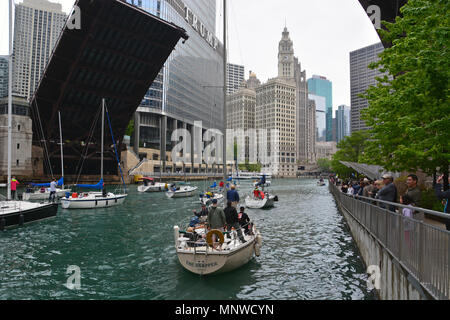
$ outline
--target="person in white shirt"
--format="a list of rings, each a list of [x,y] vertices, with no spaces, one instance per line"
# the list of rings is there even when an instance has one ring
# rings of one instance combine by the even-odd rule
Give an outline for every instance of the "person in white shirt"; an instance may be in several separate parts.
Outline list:
[[[56,179],[52,179],[54,180],[50,183],[50,191],[49,202],[55,203],[56,193],[57,184]]]

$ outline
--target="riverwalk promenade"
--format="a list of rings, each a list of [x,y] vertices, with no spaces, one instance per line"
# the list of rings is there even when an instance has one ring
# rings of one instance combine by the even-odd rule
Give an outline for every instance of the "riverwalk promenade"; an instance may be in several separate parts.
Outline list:
[[[344,216],[346,220],[363,259],[374,281],[374,285],[380,298],[384,300],[450,300],[450,234],[441,223],[435,221],[435,219],[450,219],[449,215],[434,211],[414,207],[415,212],[422,212],[429,217],[422,222],[404,217],[400,212],[406,206],[368,198],[353,196],[342,193],[339,188],[330,182],[329,189],[333,195],[339,209]],[[393,204],[397,209],[396,213],[382,207],[387,207]]]

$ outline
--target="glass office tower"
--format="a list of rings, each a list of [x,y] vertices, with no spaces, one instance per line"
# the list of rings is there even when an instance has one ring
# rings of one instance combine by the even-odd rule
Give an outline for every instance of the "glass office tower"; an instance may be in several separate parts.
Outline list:
[[[185,29],[189,35],[189,39],[185,43],[179,42],[144,99],[135,118],[135,133],[140,138],[134,137],[135,152],[137,143],[140,148],[161,150],[163,161],[168,160],[163,154],[170,152],[173,146],[171,139],[172,132],[178,128],[193,129],[194,121],[202,121],[204,129],[214,128],[222,131],[224,127],[223,110],[223,46],[216,36],[216,0],[127,0],[127,2],[135,5],[165,20]]]
[[[328,142],[333,140],[332,131],[333,107],[332,90],[332,82],[326,79],[326,77],[314,75],[311,79],[308,80],[308,84],[309,92],[314,95],[324,97],[326,100],[326,141]]]
[[[319,142],[326,142],[326,135],[327,131],[326,122],[326,101],[325,97],[320,96],[311,94],[309,94],[309,100],[313,100],[315,102],[316,108],[316,141]]]

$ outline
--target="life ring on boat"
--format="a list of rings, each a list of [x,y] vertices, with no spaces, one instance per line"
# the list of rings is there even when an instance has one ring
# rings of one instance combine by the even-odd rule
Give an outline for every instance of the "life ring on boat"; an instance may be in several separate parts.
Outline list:
[[[213,247],[214,244],[213,239],[213,235],[215,235],[219,238],[219,242],[221,246],[224,242],[224,237],[223,233],[219,230],[212,230],[207,233],[206,238],[207,244],[211,247]]]

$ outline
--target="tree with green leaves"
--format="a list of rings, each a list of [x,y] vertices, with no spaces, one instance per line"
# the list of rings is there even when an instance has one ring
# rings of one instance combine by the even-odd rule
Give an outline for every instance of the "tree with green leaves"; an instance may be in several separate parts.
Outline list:
[[[331,170],[332,169],[331,160],[330,160],[326,158],[322,158],[324,159],[319,159],[317,160],[317,164],[322,172],[329,173]]]
[[[397,17],[395,23],[383,22],[387,30],[379,30],[384,42],[392,43],[392,47],[385,50],[380,56],[380,60],[369,67],[377,68],[386,75],[377,79],[377,85],[369,89],[365,97],[369,102],[369,107],[363,113],[363,118],[372,129],[370,137],[367,141],[363,160],[368,163],[378,164],[392,171],[411,171],[422,170],[431,175],[438,171],[448,174],[450,161],[450,114],[449,91],[450,59],[449,51],[450,43],[450,0],[411,0],[401,9],[402,17]]]
[[[353,133],[351,136],[346,137],[337,145],[338,151],[333,157],[331,164],[333,171],[338,174],[342,177],[348,177],[355,171],[347,167],[340,163],[340,161],[351,162],[357,163],[361,161],[364,156],[366,142],[370,135],[370,133],[366,131],[361,131]]]

